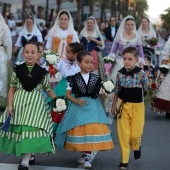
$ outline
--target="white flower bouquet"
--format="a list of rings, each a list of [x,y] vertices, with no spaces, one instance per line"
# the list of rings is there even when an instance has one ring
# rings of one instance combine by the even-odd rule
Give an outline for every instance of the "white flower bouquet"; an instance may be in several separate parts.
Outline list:
[[[110,63],[115,64],[116,61],[115,57],[106,56],[108,57],[104,57],[103,60],[104,63]]]
[[[58,99],[57,97],[55,101],[54,99],[54,106],[56,107],[53,107],[53,111],[59,113],[57,114],[61,114],[61,112],[66,111],[67,107],[67,104],[65,103],[67,103],[65,99],[63,98],[65,97],[58,97]]]
[[[112,52],[112,56],[111,54],[108,56],[103,58],[104,66],[106,73],[107,76],[109,73],[110,68],[111,70],[112,64],[113,66],[116,62],[115,56]]]
[[[44,53],[44,58],[46,59],[47,65],[52,64],[56,64],[59,60],[59,56],[58,52],[57,54],[50,50],[45,50]]]
[[[108,94],[112,93],[115,87],[113,82],[111,81],[107,81],[105,82],[104,82],[99,92],[99,94]]]
[[[45,50],[44,53],[44,57],[46,61],[46,65],[49,66],[49,71],[50,75],[52,75],[55,79],[54,66],[53,65],[57,63],[58,61],[59,63],[59,54],[57,54],[50,50]]]
[[[67,99],[65,99],[65,96],[58,96],[60,97],[55,97],[57,98],[53,99],[53,109],[51,113],[52,119],[52,121],[58,124],[60,124],[64,116],[67,109],[68,103]]]

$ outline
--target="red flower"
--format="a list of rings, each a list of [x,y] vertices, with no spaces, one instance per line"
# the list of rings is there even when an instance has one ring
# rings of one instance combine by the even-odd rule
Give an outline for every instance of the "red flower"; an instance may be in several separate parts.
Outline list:
[[[52,75],[55,79],[54,66],[52,64],[49,64],[49,71],[50,75]]]
[[[156,83],[154,82],[151,83],[151,88],[154,89],[158,88],[157,87]]]

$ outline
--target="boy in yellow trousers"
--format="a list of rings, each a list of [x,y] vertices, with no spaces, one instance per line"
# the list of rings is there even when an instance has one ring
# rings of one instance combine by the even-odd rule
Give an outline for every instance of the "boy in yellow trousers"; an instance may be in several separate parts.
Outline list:
[[[145,109],[143,99],[143,91],[145,86],[148,82],[147,76],[146,75],[144,71],[140,68],[135,65],[138,61],[138,52],[136,48],[132,47],[129,47],[124,50],[123,54],[123,58],[124,66],[121,70],[119,70],[116,78],[115,89],[115,93],[112,106],[112,114],[117,114],[117,122],[118,136],[121,153],[122,160],[119,166],[121,170],[122,169],[126,169],[128,166],[130,151],[130,146],[134,152],[134,157],[135,159],[139,159],[141,155],[141,139],[143,131],[144,123],[144,113]],[[116,111],[116,104],[118,100],[118,111]]]

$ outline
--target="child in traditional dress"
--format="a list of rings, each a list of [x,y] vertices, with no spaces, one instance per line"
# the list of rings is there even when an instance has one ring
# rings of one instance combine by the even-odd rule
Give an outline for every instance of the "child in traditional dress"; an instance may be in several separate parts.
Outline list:
[[[52,123],[51,116],[50,112],[41,92],[42,87],[51,98],[55,98],[56,96],[50,87],[47,76],[48,72],[37,64],[36,63],[37,56],[39,55],[38,51],[40,51],[36,43],[30,42],[24,46],[23,56],[25,57],[26,62],[22,64],[16,66],[12,75],[9,93],[8,98],[8,107],[4,113],[0,118],[0,123],[3,124],[9,113],[12,117],[10,123],[9,130],[6,132],[0,129],[0,151],[10,154],[18,156],[23,155],[22,163],[18,166],[18,170],[28,170],[29,164],[29,160],[31,156],[31,153],[54,153],[54,149],[55,150],[52,138]]]
[[[66,46],[66,58],[61,59],[55,66],[55,73],[58,72],[60,72],[62,76],[62,79],[57,85],[54,89],[54,93],[58,96],[66,98],[66,90],[67,86],[66,77],[73,75],[79,72],[80,72],[80,68],[77,63],[77,58],[76,60],[77,55],[79,52],[84,50],[84,46],[79,43],[72,43]],[[53,122],[53,130],[54,136],[56,135],[58,124],[62,121],[63,115],[64,117],[65,112],[62,112],[61,114],[55,113],[53,111],[52,115],[56,115],[57,114],[58,118],[56,120],[58,121]],[[52,109],[52,99],[50,97],[47,99],[47,103],[50,105],[50,109]]]
[[[110,125],[100,101],[98,97],[99,92],[102,85],[102,79],[97,75],[91,73],[93,66],[93,58],[89,52],[81,51],[77,56],[78,65],[81,69],[80,72],[72,76],[67,77],[68,86],[67,89],[66,96],[71,102],[70,106],[57,130],[57,135],[55,139],[55,144],[60,148],[66,147],[65,148],[70,151],[74,150],[82,152],[82,158],[78,159],[78,163],[83,163],[85,168],[91,168],[91,152],[101,150],[108,150],[113,148],[113,143],[109,128]],[[72,92],[76,96],[74,97],[70,96]]]
[[[129,47],[124,50],[123,54],[123,58],[124,66],[121,70],[119,70],[116,78],[116,82],[115,93],[112,106],[112,114],[116,114],[116,104],[119,97],[118,105],[117,118],[118,138],[121,151],[122,160],[119,166],[121,170],[122,169],[126,169],[128,165],[130,152],[130,145],[134,153],[134,157],[135,159],[139,159],[141,155],[141,139],[143,131],[144,123],[144,111],[145,111],[143,99],[143,90],[145,85],[148,81],[147,77],[144,71],[142,71],[140,67],[135,66],[138,61],[138,52],[136,48],[132,47]]]

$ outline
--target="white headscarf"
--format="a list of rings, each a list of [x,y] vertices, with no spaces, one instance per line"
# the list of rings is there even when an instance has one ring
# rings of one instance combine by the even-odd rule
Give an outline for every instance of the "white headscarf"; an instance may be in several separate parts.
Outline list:
[[[96,20],[93,16],[91,16],[86,20],[85,25],[81,32],[80,31],[80,36],[79,36],[81,40],[82,35],[84,37],[90,36],[87,34],[87,23],[88,19],[90,19],[94,20],[95,25],[94,26],[94,32],[93,37],[96,38],[100,37],[100,41],[102,42],[102,49],[104,49],[105,45],[104,44],[104,40],[103,39],[100,31]],[[101,48],[101,46],[97,46],[100,48]]]
[[[12,53],[12,40],[10,30],[8,26],[5,22],[4,17],[3,19],[1,12],[0,15],[0,28],[1,26],[4,32],[3,40],[3,44],[7,49],[7,54],[9,61],[11,59]]]
[[[120,42],[118,40],[120,36],[120,34],[121,34],[126,31],[125,28],[125,24],[127,19],[130,19],[134,21],[135,22],[134,18],[130,15],[129,15],[123,19],[116,34],[114,41],[116,42]],[[136,34],[137,30],[136,32],[136,24],[135,24],[133,32]]]
[[[36,21],[36,20],[30,17],[31,18],[27,18],[25,22],[22,30],[21,30],[20,34],[24,35],[25,34],[29,34],[36,35],[37,36],[42,35],[37,26]],[[28,19],[32,19],[33,20],[33,24],[34,24],[31,32],[28,32],[26,24],[26,22]]]
[[[149,22],[149,27],[148,27],[150,31],[149,32],[147,35],[148,35],[148,38],[156,37],[154,38],[158,37],[157,36],[153,26],[152,25],[150,21]],[[137,32],[141,35],[143,35],[142,30],[142,22],[139,27]],[[148,19],[147,18],[147,20],[148,20]]]
[[[70,31],[74,32],[74,35],[77,35],[77,34],[74,28],[73,21],[72,17],[69,11],[65,9],[61,10],[58,14],[57,17],[53,26],[50,30],[48,34],[46,35],[45,39],[47,40],[48,39],[48,35],[55,36],[59,35],[58,34],[58,32],[61,28],[60,29],[60,24],[59,19],[61,12],[66,11],[64,12],[68,13],[69,17],[69,21],[67,30],[70,32]],[[78,36],[76,36],[76,41],[79,42],[79,40]]]

